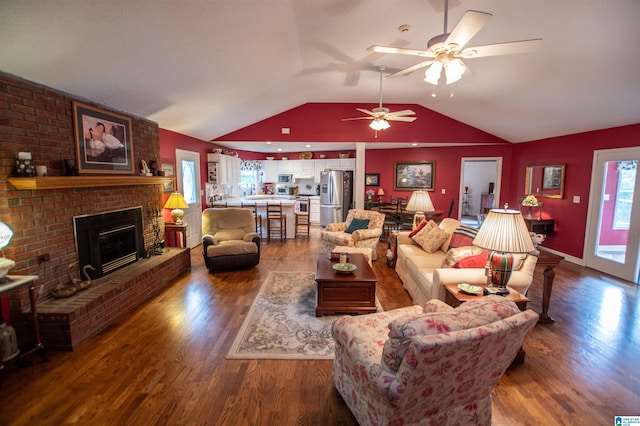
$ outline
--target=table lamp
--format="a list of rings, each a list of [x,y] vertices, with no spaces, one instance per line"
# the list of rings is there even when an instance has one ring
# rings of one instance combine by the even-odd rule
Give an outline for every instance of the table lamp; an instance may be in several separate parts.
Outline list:
[[[413,223],[413,230],[426,218],[424,212],[431,212],[435,210],[429,195],[427,191],[420,190],[418,191],[414,191],[406,207],[406,211],[415,212]]]
[[[521,213],[516,210],[508,210],[506,205],[504,209],[491,209],[473,241],[473,245],[490,250],[486,267],[487,281],[490,287],[497,287],[499,293],[508,293],[507,285],[512,273],[514,261],[513,253],[528,253],[535,249],[532,240]]]
[[[382,200],[382,199],[385,194],[383,188],[379,188],[377,194],[379,197],[379,201],[381,204]]]
[[[164,206],[165,209],[172,209],[171,214],[172,220],[177,224],[182,224],[182,219],[184,215],[184,211],[182,209],[189,207],[184,198],[182,194],[178,192],[173,192],[169,197],[166,202]]]

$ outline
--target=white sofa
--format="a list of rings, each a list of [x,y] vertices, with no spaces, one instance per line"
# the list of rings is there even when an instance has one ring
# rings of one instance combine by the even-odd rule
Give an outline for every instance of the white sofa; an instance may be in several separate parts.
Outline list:
[[[438,225],[450,235],[434,253],[428,253],[409,237],[410,231],[402,231],[398,233],[397,242],[397,259],[395,269],[405,288],[412,298],[414,304],[421,305],[432,299],[437,299],[445,301],[446,292],[445,285],[455,283],[486,284],[485,268],[441,268],[453,231],[462,224],[457,220],[450,218],[446,218]],[[537,260],[534,255],[516,255],[514,270],[507,286],[525,295],[533,279],[533,275]]]

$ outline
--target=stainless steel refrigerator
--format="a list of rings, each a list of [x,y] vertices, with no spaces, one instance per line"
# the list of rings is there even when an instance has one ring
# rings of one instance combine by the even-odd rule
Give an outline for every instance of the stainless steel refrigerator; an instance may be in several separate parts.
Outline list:
[[[320,223],[324,228],[328,223],[342,222],[345,220],[349,210],[352,206],[352,193],[353,171],[331,170],[325,170],[321,172],[320,197]]]

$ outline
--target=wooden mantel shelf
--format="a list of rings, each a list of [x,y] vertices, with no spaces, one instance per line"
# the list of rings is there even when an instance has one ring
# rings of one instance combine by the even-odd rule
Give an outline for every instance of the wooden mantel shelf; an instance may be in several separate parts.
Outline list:
[[[66,176],[26,177],[8,177],[7,179],[16,189],[23,190],[37,190],[67,188],[98,187],[120,186],[143,185],[155,185],[173,181],[175,177],[139,176],[130,175],[124,176],[111,176]]]

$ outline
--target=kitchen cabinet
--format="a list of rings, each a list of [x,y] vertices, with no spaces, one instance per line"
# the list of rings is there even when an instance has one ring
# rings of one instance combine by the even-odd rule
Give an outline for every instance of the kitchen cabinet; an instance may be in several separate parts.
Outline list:
[[[279,166],[278,167],[279,174],[293,174],[294,172],[294,160],[282,160],[278,162]]]
[[[321,173],[326,167],[326,160],[324,159],[320,159],[318,160],[314,160],[314,183],[320,183],[321,181]]]
[[[311,225],[320,226],[320,196],[311,196],[309,198],[310,204],[309,217]]]
[[[212,182],[210,183],[225,184],[238,184],[241,180],[240,172],[241,164],[241,159],[237,157],[234,157],[221,154],[208,154],[207,159],[209,163],[216,163],[217,173],[217,182]],[[213,166],[209,166],[207,171],[211,170]]]
[[[277,183],[277,176],[279,172],[279,161],[267,160],[263,163],[264,177],[263,181],[266,182]]]
[[[355,170],[355,158],[339,158],[337,159],[325,159],[325,168],[337,170]]]
[[[314,175],[315,171],[315,167],[314,160],[293,160],[293,172],[294,178],[310,178]]]

